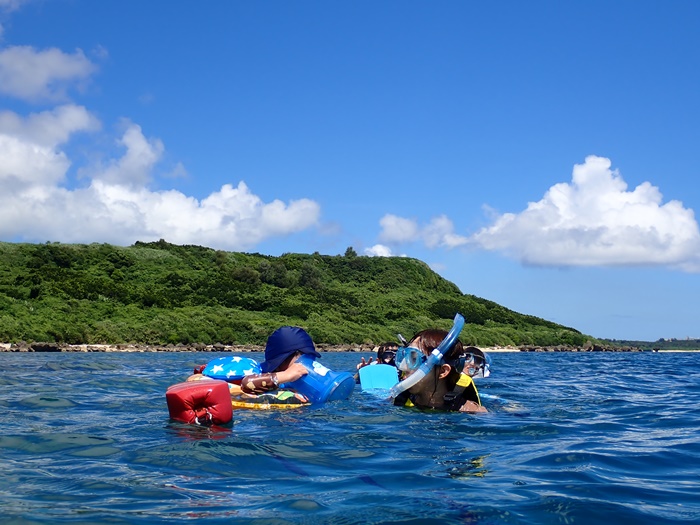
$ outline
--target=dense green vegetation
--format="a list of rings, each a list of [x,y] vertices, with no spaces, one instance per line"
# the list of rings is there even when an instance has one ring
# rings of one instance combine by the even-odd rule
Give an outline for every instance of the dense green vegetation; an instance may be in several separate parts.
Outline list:
[[[670,339],[661,339],[651,342],[645,341],[623,340],[603,340],[603,342],[615,346],[622,346],[635,347],[644,350],[700,350],[700,339],[677,339],[674,338]]]
[[[273,330],[285,323],[305,327],[318,344],[373,343],[395,339],[398,332],[408,336],[426,327],[450,328],[455,312],[463,313],[468,323],[460,336],[464,343],[482,346],[503,345],[581,345],[591,338],[577,331],[533,316],[519,314],[488,300],[462,293],[454,284],[440,277],[419,259],[401,258],[359,257],[350,247],[343,256],[285,254],[279,257],[222,251],[196,246],[179,246],[162,241],[121,247],[106,244],[72,245],[55,243],[37,244],[0,243],[0,342],[37,341],[78,344],[117,343],[186,343],[262,344]]]

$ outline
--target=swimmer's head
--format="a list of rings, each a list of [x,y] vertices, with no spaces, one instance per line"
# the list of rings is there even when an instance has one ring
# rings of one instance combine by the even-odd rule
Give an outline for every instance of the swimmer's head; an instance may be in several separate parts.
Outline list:
[[[445,357],[445,362],[451,365],[454,369],[471,377],[488,377],[490,374],[490,357],[477,347],[470,346],[465,348],[459,353],[454,352],[450,355]]]
[[[283,326],[271,334],[268,339],[265,350],[265,361],[260,365],[263,373],[275,371],[287,360],[296,354],[304,354],[309,355],[315,358],[321,357],[321,354],[316,351],[313,341],[307,332],[299,327]]]
[[[395,360],[396,352],[398,348],[398,344],[393,342],[387,342],[380,344],[377,353],[377,362],[380,364],[386,364],[390,365],[395,366]]]

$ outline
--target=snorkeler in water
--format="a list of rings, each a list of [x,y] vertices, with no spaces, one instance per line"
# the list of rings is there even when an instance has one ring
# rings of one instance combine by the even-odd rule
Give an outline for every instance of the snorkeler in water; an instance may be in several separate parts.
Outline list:
[[[396,365],[405,380],[420,369],[425,374],[422,378],[399,393],[394,400],[394,405],[477,413],[487,411],[482,404],[473,378],[477,376],[488,377],[488,358],[480,349],[473,347],[464,348],[461,342],[457,340],[447,348],[437,363],[426,371],[425,365],[433,352],[449,336],[447,331],[436,329],[427,329],[415,334],[406,345],[398,349],[395,359]]]
[[[397,342],[384,342],[378,346],[377,350],[376,361],[371,357],[366,362],[364,357],[362,357],[360,363],[358,363],[356,367],[358,371],[354,376],[356,383],[360,383],[360,377],[359,370],[369,365],[386,364],[386,365],[395,366],[395,356],[399,346]]]

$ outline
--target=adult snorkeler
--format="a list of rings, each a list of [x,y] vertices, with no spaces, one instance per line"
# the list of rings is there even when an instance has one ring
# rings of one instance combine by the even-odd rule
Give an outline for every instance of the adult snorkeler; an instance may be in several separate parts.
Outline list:
[[[484,377],[489,375],[488,357],[476,347],[465,347],[457,338],[464,321],[459,314],[455,319],[455,327],[449,332],[437,329],[429,329],[421,331],[414,335],[406,345],[398,349],[395,360],[397,368],[402,372],[403,381],[392,390],[395,405],[408,406],[474,413],[487,412],[486,408],[482,406],[473,378],[480,375]]]
[[[354,377],[356,382],[360,382],[359,370],[369,365],[385,364],[386,365],[395,366],[395,356],[399,346],[396,342],[389,341],[380,344],[377,348],[376,361],[371,356],[367,362],[363,356],[360,362],[356,366],[358,371]]]

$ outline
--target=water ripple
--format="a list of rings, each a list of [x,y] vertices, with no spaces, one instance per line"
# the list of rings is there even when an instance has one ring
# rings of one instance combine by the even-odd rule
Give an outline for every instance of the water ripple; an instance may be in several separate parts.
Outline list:
[[[183,380],[194,366],[213,357],[199,354],[89,354],[3,354],[5,368],[14,372],[0,379],[0,454],[0,502],[6,523],[169,523],[195,520],[211,523],[315,523],[360,524],[378,523],[591,524],[613,519],[613,523],[658,524],[700,521],[697,473],[700,469],[700,353],[494,354],[493,376],[478,383],[490,413],[481,415],[429,412],[393,407],[377,397],[358,391],[347,401],[291,411],[235,411],[233,426],[203,429],[168,421],[164,393],[168,385]],[[359,354],[325,354],[322,360],[333,369],[352,370]]]

